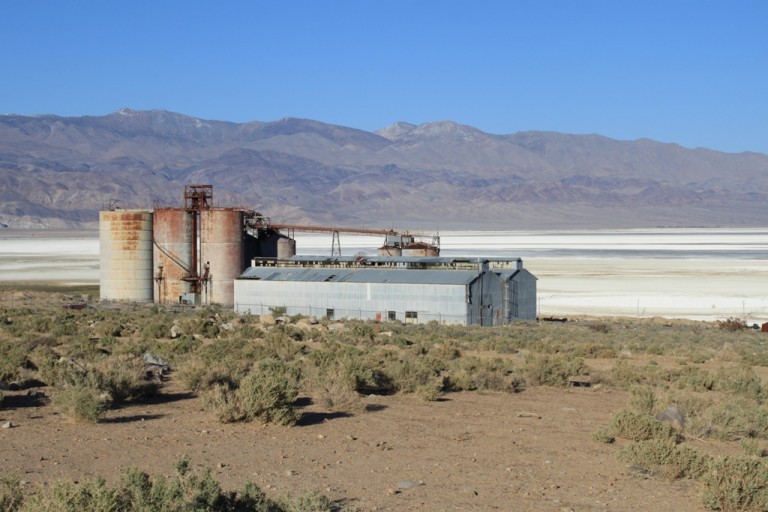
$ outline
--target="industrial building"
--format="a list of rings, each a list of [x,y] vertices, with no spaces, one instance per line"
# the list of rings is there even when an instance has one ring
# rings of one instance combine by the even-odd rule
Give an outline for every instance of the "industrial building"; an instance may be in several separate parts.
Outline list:
[[[536,318],[536,278],[524,268],[521,259],[502,258],[374,257],[321,258],[296,256],[285,260],[259,259],[234,282],[235,310],[242,314],[263,314],[282,309],[286,314],[336,318],[401,321],[407,323],[425,323],[431,321],[448,324],[504,325],[516,320],[532,320]]]
[[[186,185],[183,206],[140,210],[113,209],[100,212],[100,294],[102,300],[197,305],[220,304],[243,313],[264,314],[275,308],[285,308],[288,313],[337,318],[354,318],[422,323],[434,320],[443,323],[497,325],[536,318],[536,278],[523,268],[521,259],[489,258],[439,258],[439,236],[426,243],[410,233],[382,230],[272,224],[268,217],[248,208],[213,206],[212,185]],[[327,232],[333,235],[331,257],[296,257],[296,243],[292,236],[294,231]],[[384,236],[384,242],[374,257],[342,257],[339,233]]]

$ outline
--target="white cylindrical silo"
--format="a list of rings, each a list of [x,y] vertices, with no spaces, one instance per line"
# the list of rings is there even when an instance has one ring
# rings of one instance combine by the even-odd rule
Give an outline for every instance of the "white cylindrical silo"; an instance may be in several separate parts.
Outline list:
[[[153,215],[151,211],[141,210],[100,211],[100,296],[102,300],[149,302],[153,301],[153,244],[152,240],[153,224]]]

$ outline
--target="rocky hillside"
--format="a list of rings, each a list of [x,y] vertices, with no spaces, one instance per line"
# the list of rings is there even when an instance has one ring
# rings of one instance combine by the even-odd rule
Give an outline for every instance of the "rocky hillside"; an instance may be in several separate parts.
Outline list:
[[[115,204],[125,208],[181,205],[185,183],[213,183],[215,203],[253,208],[277,221],[356,226],[445,229],[463,227],[518,229],[535,228],[696,226],[763,226],[768,218],[768,155],[753,153],[728,154],[705,149],[690,149],[649,140],[619,141],[596,135],[572,135],[549,132],[524,132],[508,135],[494,135],[448,121],[415,125],[399,122],[374,133],[315,121],[289,118],[273,122],[234,123],[204,120],[165,111],[136,111],[123,109],[107,116],[67,118],[55,116],[0,115],[0,228],[95,228],[99,210]]]

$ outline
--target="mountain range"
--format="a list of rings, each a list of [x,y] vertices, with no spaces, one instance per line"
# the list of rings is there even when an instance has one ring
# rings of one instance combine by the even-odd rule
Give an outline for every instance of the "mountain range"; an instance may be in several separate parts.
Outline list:
[[[765,226],[768,218],[768,155],[756,153],[727,153],[648,140],[620,141],[601,136],[532,131],[497,136],[450,120],[416,125],[399,121],[374,133],[300,118],[241,123],[206,120],[161,110],[141,111],[122,109],[108,115],[79,117],[0,115],[0,227],[24,229],[91,229],[97,227],[98,211],[112,207],[139,208],[182,205],[184,184],[212,184],[215,205],[252,208],[280,223],[409,229],[546,229],[664,227]]]

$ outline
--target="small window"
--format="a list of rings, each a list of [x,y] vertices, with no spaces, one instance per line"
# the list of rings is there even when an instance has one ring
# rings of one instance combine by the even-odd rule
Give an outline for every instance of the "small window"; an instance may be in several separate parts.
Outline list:
[[[334,309],[329,309],[326,309],[326,317],[329,319],[333,319],[334,317]]]
[[[406,323],[417,323],[418,321],[418,315],[416,311],[406,311],[405,314],[405,319]]]
[[[388,311],[387,316],[389,321],[394,321],[397,319],[396,315],[396,311]]]

